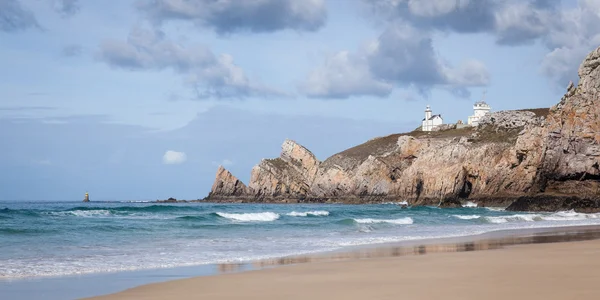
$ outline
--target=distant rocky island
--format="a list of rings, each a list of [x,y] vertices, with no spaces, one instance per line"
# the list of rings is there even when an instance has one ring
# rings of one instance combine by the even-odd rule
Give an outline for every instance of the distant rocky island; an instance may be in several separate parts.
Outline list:
[[[579,82],[576,87],[571,83],[559,103],[548,109],[531,109],[495,112],[484,115],[476,127],[445,126],[435,131],[416,131],[376,138],[320,161],[306,148],[291,140],[283,142],[280,158],[264,159],[252,169],[250,181],[247,186],[224,168],[219,166],[210,194],[203,200],[213,202],[327,203],[376,203],[405,200],[409,205],[434,205],[444,207],[456,207],[467,201],[475,202],[480,206],[508,206],[508,210],[556,211],[573,209],[582,212],[600,211],[600,47],[589,54],[579,68]]]

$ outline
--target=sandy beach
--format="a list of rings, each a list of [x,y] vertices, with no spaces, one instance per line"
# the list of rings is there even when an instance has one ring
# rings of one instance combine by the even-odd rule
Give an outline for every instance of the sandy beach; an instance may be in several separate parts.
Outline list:
[[[193,278],[146,285],[130,289],[114,294],[91,298],[108,300],[121,299],[324,299],[530,299],[597,299],[600,287],[600,240],[517,245],[497,248],[498,243],[480,243],[473,245],[473,249],[450,251],[445,247],[430,245],[423,249],[424,253],[441,252],[425,255],[419,254],[369,258],[289,265],[273,268],[214,276]],[[486,251],[470,251],[490,249]]]

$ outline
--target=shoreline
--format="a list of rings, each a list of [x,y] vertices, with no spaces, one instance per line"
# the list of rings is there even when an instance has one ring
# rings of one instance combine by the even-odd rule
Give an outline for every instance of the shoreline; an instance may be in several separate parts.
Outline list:
[[[246,263],[232,263],[218,264],[220,270],[226,270],[226,272],[156,283],[145,284],[115,293],[92,297],[83,299],[120,299],[132,297],[132,293],[144,299],[161,299],[156,294],[156,298],[150,297],[157,292],[191,282],[199,283],[211,281],[224,282],[229,281],[231,277],[249,279],[263,272],[283,272],[287,275],[293,277],[297,269],[305,269],[309,270],[323,265],[340,264],[341,268],[348,264],[355,264],[360,261],[377,261],[395,259],[405,259],[412,260],[425,255],[431,257],[458,254],[465,252],[495,252],[483,250],[499,250],[504,251],[514,248],[522,247],[527,248],[542,245],[586,243],[591,241],[600,247],[600,225],[571,226],[540,228],[517,229],[493,231],[476,235],[397,242],[391,243],[359,246],[326,252],[269,259],[264,259]],[[191,294],[198,292],[187,291]],[[281,269],[285,271],[273,271]]]

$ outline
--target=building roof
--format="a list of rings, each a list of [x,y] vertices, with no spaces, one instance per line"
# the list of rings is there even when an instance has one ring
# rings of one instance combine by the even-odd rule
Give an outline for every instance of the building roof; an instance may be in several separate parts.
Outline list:
[[[437,115],[433,115],[428,119],[431,120],[432,120],[437,117],[442,118],[441,115],[442,114],[435,114]],[[422,121],[425,121],[426,120],[424,117]]]
[[[484,106],[489,107],[489,106],[486,102],[482,100],[483,101],[479,101],[475,102],[475,106]]]

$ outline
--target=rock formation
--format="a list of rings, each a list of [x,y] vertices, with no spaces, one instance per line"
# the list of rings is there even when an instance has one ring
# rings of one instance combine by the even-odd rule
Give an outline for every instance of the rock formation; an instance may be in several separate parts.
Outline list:
[[[600,189],[600,98],[600,47],[589,55],[579,69],[580,80],[578,86],[569,85],[567,92],[558,104],[550,109],[538,109],[494,112],[484,117],[478,127],[458,128],[454,126],[431,132],[417,131],[377,138],[334,155],[321,162],[307,149],[291,140],[284,141],[280,158],[263,160],[253,168],[248,188],[221,166],[207,201],[279,202],[323,202],[374,203],[384,201],[407,201],[413,205],[425,205],[456,206],[466,199],[485,205],[508,205],[517,199],[514,209],[550,209],[538,202],[546,195],[552,195],[555,209],[570,207],[594,211]],[[576,203],[579,198],[585,198],[586,204]]]
[[[209,197],[213,197],[230,198],[237,197],[246,195],[249,193],[249,189],[238,179],[222,166],[220,166],[217,171],[215,182],[213,184]]]

